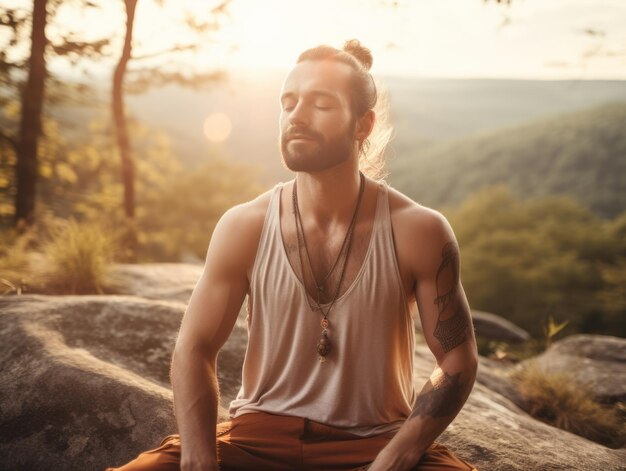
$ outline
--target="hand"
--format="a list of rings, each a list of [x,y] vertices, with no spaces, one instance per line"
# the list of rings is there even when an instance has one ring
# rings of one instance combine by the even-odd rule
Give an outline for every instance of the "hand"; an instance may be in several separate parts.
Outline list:
[[[377,456],[375,460],[368,466],[363,468],[363,470],[372,471],[404,471],[413,469],[415,465],[410,463],[413,461],[408,462],[406,458],[404,459],[397,453],[388,453],[383,449]]]
[[[398,469],[392,461],[386,459],[380,453],[375,460],[365,469],[368,471],[390,471]]]

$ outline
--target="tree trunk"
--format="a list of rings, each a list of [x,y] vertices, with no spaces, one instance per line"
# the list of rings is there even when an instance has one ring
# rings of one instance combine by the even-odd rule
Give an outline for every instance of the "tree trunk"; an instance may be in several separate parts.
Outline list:
[[[137,238],[136,225],[134,219],[135,209],[134,186],[134,165],[128,132],[124,107],[123,84],[127,64],[131,57],[133,27],[137,0],[125,0],[125,5],[127,18],[124,44],[122,54],[114,72],[113,81],[112,100],[113,116],[116,133],[117,143],[121,159],[121,177],[124,190],[124,202],[125,224],[122,243],[125,251],[123,258],[131,262],[136,260],[137,246]]]
[[[15,211],[14,224],[19,227],[32,224],[34,220],[35,201],[38,170],[37,161],[37,150],[38,140],[41,133],[41,117],[43,105],[46,72],[45,51],[47,43],[45,32],[47,18],[46,13],[47,0],[34,0],[33,5],[31,43],[31,51],[29,61],[28,76],[21,98],[21,118],[18,139],[18,146],[16,172],[17,189],[15,201]]]

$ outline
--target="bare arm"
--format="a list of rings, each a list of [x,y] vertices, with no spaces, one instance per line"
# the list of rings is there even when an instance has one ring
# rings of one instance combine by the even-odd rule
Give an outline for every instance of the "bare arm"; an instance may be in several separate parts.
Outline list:
[[[412,263],[416,279],[415,292],[425,339],[436,360],[436,367],[417,397],[412,413],[394,437],[380,453],[370,469],[375,470],[405,470],[413,468],[427,449],[452,421],[461,409],[468,397],[475,381],[478,355],[472,325],[469,306],[460,279],[460,259],[458,245],[451,228],[443,216],[430,216],[428,234],[420,239],[428,242],[419,245]]]
[[[171,368],[171,380],[173,389],[175,414],[181,439],[181,470],[206,470],[216,469],[216,428],[219,393],[216,372],[216,359],[219,351],[230,335],[248,288],[246,264],[250,244],[245,239],[241,225],[241,208],[236,207],[228,211],[217,224],[210,242],[203,272],[193,291],[182,321],[174,351]]]

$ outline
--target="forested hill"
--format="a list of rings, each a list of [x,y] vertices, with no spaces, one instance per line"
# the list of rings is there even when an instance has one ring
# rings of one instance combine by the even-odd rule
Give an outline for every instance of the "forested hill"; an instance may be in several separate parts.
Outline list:
[[[579,112],[564,114],[523,125],[449,142],[427,146],[408,155],[392,158],[390,162],[390,183],[422,204],[434,207],[453,206],[464,200],[469,194],[482,187],[500,183],[508,184],[517,196],[526,197],[550,194],[569,194],[601,216],[612,217],[626,210],[626,102],[605,105]]]

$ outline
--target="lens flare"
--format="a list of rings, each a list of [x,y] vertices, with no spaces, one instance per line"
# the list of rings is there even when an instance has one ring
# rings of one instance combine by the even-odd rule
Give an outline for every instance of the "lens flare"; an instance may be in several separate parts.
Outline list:
[[[223,113],[213,113],[206,118],[203,125],[203,131],[206,138],[211,142],[217,143],[225,141],[230,136],[232,129],[232,123],[229,117]]]

